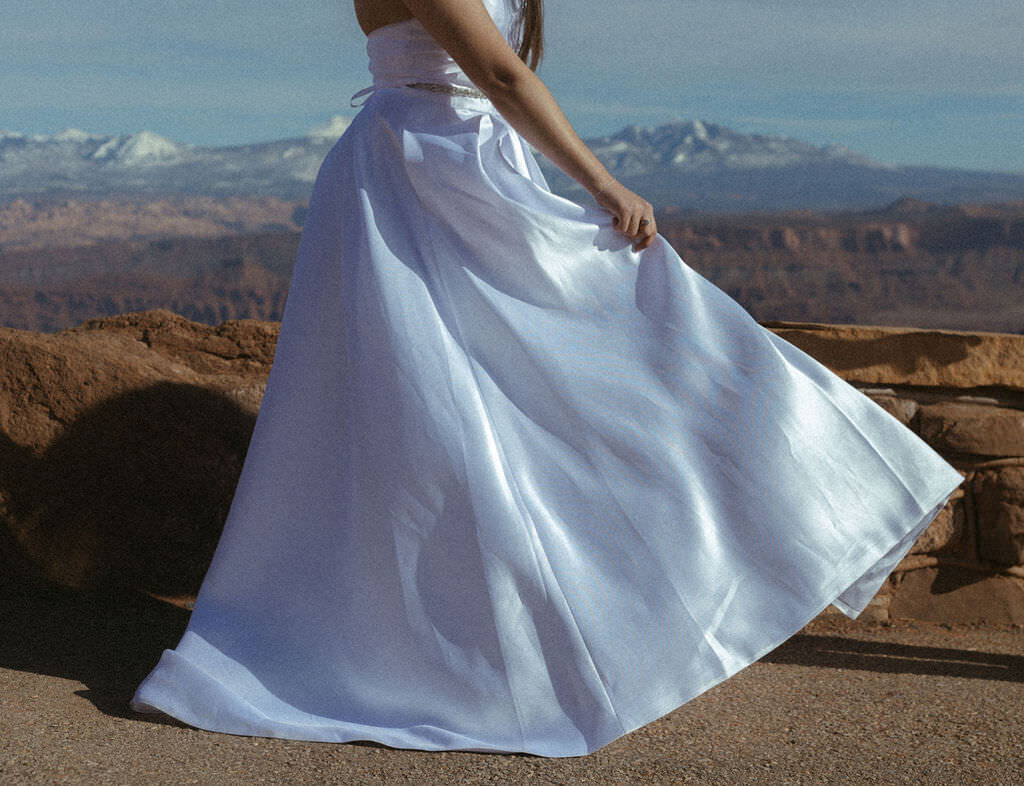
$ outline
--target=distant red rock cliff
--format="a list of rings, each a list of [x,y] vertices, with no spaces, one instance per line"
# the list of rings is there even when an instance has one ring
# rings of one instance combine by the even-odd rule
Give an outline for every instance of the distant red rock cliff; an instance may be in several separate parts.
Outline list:
[[[175,195],[162,198],[87,200],[76,199],[27,201],[19,199],[0,205],[0,250],[70,247],[122,241],[177,237],[211,237],[279,231],[298,231],[306,208],[302,203],[271,197],[216,197]]]
[[[739,216],[683,214],[666,208],[659,217],[659,229],[690,265],[737,300],[758,319],[890,325],[1024,333],[1024,205],[944,207],[904,200],[876,213],[803,213]],[[4,229],[0,207],[0,325],[52,332],[91,318],[160,307],[209,324],[237,318],[280,319],[298,244],[302,206],[270,200],[236,200],[224,205],[187,202],[160,201],[140,206],[112,205],[109,217],[100,204],[77,203],[54,207],[53,226],[59,228],[65,210],[77,217],[64,230],[50,229],[42,206],[35,206],[37,230]],[[59,238],[69,244],[102,236],[104,241],[66,247],[19,247],[2,245],[20,232],[22,237]],[[185,229],[213,237],[165,237]],[[252,234],[254,226],[270,230]]]

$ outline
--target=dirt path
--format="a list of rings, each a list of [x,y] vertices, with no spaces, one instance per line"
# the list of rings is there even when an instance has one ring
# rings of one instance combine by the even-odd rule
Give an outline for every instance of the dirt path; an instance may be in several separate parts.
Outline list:
[[[0,588],[0,784],[320,784],[483,784],[774,783],[797,784],[1019,784],[1024,782],[1024,629],[949,627],[905,621],[885,627],[824,616],[759,663],[664,718],[585,758],[553,760],[527,756],[397,751],[370,745],[337,745],[249,738],[207,733],[131,713],[126,706],[136,684],[185,627],[186,613],[139,596],[90,598],[33,584]]]

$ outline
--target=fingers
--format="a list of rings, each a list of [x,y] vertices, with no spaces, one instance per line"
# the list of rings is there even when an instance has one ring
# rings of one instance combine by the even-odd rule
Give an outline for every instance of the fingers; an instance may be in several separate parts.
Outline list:
[[[615,229],[633,240],[635,250],[641,250],[650,246],[657,232],[653,206],[648,202],[618,182],[614,182],[598,193],[596,200],[613,214],[613,225]]]
[[[635,214],[632,210],[626,209],[620,214],[620,219],[618,227],[619,231],[629,237],[634,237],[636,234],[636,219]]]
[[[650,205],[644,205],[625,210],[620,214],[617,228],[625,234],[635,239],[645,237],[653,231],[654,224],[653,209]]]
[[[633,244],[633,250],[638,251],[648,248],[653,242],[657,234],[653,219],[650,225],[643,227],[639,240]]]
[[[634,239],[634,250],[642,250],[650,246],[657,234],[657,226],[652,212],[645,215],[640,213],[635,217],[636,231],[628,234]]]

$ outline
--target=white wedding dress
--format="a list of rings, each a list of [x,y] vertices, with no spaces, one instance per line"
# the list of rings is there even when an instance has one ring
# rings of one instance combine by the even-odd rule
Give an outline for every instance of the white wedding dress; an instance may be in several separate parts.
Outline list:
[[[955,470],[894,418],[814,360],[756,323],[739,305],[686,265],[663,239],[636,253],[600,208],[580,206],[551,193],[527,146],[487,100],[404,87],[409,82],[472,85],[416,20],[377,29],[367,40],[375,90],[323,164],[313,191],[271,374],[226,527],[184,636],[139,687],[131,705],[214,731],[321,741],[370,740],[400,748],[523,751],[546,756],[584,755],[672,710],[774,649],[831,603],[856,616],[962,479]],[[513,13],[503,0],[484,0],[499,27],[509,32]]]

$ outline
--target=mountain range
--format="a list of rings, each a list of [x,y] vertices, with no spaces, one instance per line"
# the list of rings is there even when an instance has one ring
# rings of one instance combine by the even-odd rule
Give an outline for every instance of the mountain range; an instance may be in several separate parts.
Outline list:
[[[586,140],[614,175],[658,205],[711,212],[766,212],[800,209],[834,210],[878,207],[904,197],[944,204],[968,202],[1003,202],[1024,199],[1024,175],[878,163],[838,145],[818,146],[788,138],[740,133],[712,123],[697,120],[673,122],[654,127],[631,126],[612,135]],[[336,116],[302,137],[236,146],[206,147],[179,143],[149,131],[128,135],[102,135],[71,129],[50,136],[0,132],[0,203],[16,199],[75,198],[93,199],[139,195],[270,196],[288,200],[306,200],[323,157],[348,125],[348,118]],[[577,200],[585,197],[581,188],[542,157],[540,162],[554,190]]]

